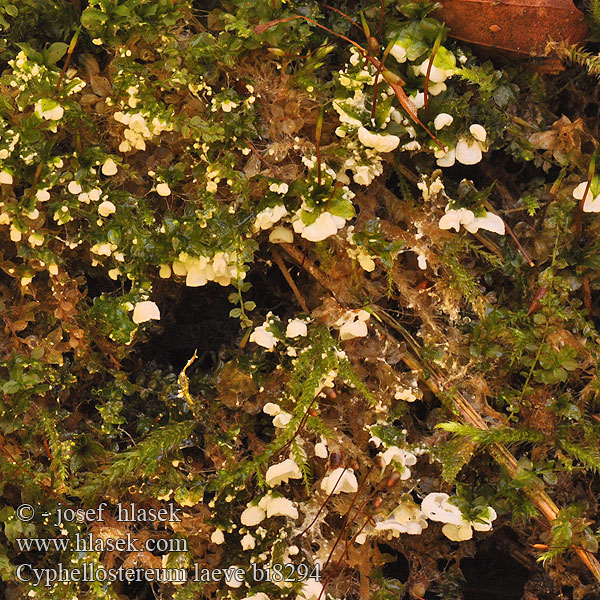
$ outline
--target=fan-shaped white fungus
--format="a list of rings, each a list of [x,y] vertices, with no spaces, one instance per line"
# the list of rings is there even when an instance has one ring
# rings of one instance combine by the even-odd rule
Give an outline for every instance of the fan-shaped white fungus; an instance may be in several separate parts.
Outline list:
[[[254,342],[263,347],[269,350],[273,349],[279,341],[274,335],[274,334],[266,329],[267,324],[263,324],[255,329],[250,336],[249,341]]]
[[[487,133],[485,129],[482,125],[478,124],[472,124],[469,128],[471,135],[477,140],[481,142],[486,142]]]
[[[448,501],[449,497],[447,493],[434,492],[427,495],[422,501],[421,508],[423,515],[432,520],[435,521],[457,525],[461,525],[464,521],[460,509]]]
[[[471,165],[476,164],[482,160],[482,151],[480,142],[476,141],[469,141],[463,138],[460,138],[456,146],[455,152],[456,160],[461,163],[467,165]]]
[[[254,549],[256,545],[256,541],[254,537],[249,533],[247,533],[241,540],[242,549],[245,550],[249,550]]]
[[[465,541],[471,539],[473,535],[473,531],[471,526],[465,522],[461,524],[453,524],[449,523],[445,524],[442,528],[442,533],[449,539],[456,542]]]
[[[12,174],[5,170],[1,171],[0,172],[0,184],[11,185],[13,182],[13,178]]]
[[[273,421],[273,425],[278,428],[285,428],[292,418],[291,414],[284,411],[280,411],[274,418]]]
[[[217,528],[212,534],[210,539],[212,543],[219,545],[224,543],[225,542],[225,538],[223,533],[223,529]]]
[[[103,165],[101,169],[102,173],[107,176],[111,176],[116,174],[118,170],[118,168],[116,164],[112,158],[108,158]]]
[[[323,211],[314,222],[306,227],[300,218],[293,222],[294,231],[299,234],[305,239],[312,242],[316,242],[321,241],[337,233],[345,224],[345,219],[333,215],[327,211]]]
[[[243,511],[241,515],[240,520],[242,524],[248,527],[257,525],[263,521],[266,515],[265,511],[261,507],[257,506],[249,506]]]
[[[139,324],[151,320],[160,320],[160,312],[158,307],[153,301],[143,301],[136,304],[134,310],[132,318],[134,323]]]
[[[452,124],[454,119],[450,114],[441,112],[437,115],[434,120],[434,126],[436,130],[440,130],[444,127]]]
[[[299,319],[294,319],[289,321],[286,330],[286,336],[290,338],[294,338],[299,336],[303,337],[307,335],[307,325],[303,320]]]
[[[265,479],[267,484],[272,487],[276,486],[282,483],[287,483],[291,479],[302,479],[302,474],[298,466],[293,459],[287,459],[278,464],[270,466],[266,474]]]
[[[367,147],[372,148],[379,152],[390,152],[398,147],[400,140],[399,136],[388,134],[379,134],[370,132],[365,127],[360,127],[358,130],[358,137],[360,142]]]
[[[591,213],[595,213],[600,212],[600,194],[594,198],[592,192],[588,189],[584,203],[583,208],[583,212]],[[585,181],[580,184],[574,189],[572,194],[575,199],[580,200],[582,199],[586,189],[588,186],[588,181]]]
[[[259,503],[259,507],[266,511],[267,518],[270,518],[274,516],[285,516],[294,519],[298,518],[298,512],[292,501],[283,497],[273,497],[270,493],[261,499]]]
[[[162,182],[156,185],[156,192],[161,196],[165,197],[170,195],[171,194],[171,190],[168,184],[164,182]]]
[[[294,236],[292,231],[284,226],[279,226],[274,228],[271,232],[269,236],[269,241],[272,243],[293,243]]]
[[[328,495],[332,494],[347,493],[355,493],[358,488],[358,483],[355,475],[352,469],[345,469],[341,467],[331,472],[331,473],[322,479],[320,486]]]
[[[116,212],[116,207],[111,201],[105,200],[98,207],[98,212],[102,217],[107,217]]]

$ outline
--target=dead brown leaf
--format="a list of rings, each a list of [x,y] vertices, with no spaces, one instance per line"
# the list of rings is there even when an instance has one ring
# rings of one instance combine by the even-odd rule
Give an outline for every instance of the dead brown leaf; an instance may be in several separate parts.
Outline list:
[[[573,44],[585,41],[588,29],[582,12],[575,8],[571,0],[506,0],[499,2],[492,0],[443,0],[443,6],[436,15],[450,27],[452,37],[476,44],[490,49],[501,50],[524,56],[544,56],[544,49],[549,39],[556,41],[565,41]]]

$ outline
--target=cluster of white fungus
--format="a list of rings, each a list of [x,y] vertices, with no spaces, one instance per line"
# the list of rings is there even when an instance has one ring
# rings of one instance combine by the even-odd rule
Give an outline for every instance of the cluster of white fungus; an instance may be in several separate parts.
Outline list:
[[[439,222],[439,228],[445,230],[454,228],[457,233],[462,225],[469,233],[475,233],[480,229],[484,229],[501,235],[505,235],[505,226],[503,220],[498,215],[485,211],[485,215],[477,218],[472,211],[466,208],[452,209],[447,205],[445,216],[442,216]]]
[[[278,404],[272,403],[267,403],[263,408],[263,412],[273,417],[273,425],[278,428],[284,428],[288,424],[292,417],[292,415],[282,409]]]
[[[202,256],[192,256],[185,252],[180,253],[177,260],[173,262],[172,267],[168,265],[160,265],[159,274],[161,278],[170,278],[172,274],[186,278],[186,287],[198,287],[206,285],[209,281],[213,281],[223,286],[228,286],[234,278],[244,279],[246,274],[242,271],[238,271],[238,259],[237,252],[217,252],[212,257]]]
[[[459,137],[455,147],[444,150],[442,149],[437,149],[434,154],[437,159],[437,164],[442,167],[450,167],[454,165],[456,161],[465,165],[471,165],[479,163],[482,159],[483,153],[489,149],[485,143],[487,137],[487,133],[483,126],[479,124],[472,124],[469,129],[470,137]]]
[[[149,141],[158,136],[164,131],[173,131],[173,125],[145,111],[136,113],[118,111],[113,114],[114,120],[127,126],[123,132],[124,139],[119,146],[119,151],[125,153],[135,150],[146,150],[146,141]]]
[[[479,520],[475,521],[466,521],[458,507],[450,503],[448,494],[438,492],[434,492],[427,495],[422,501],[421,508],[423,515],[431,520],[446,523],[442,528],[444,535],[453,541],[462,541],[471,539],[474,531],[488,531],[492,529],[492,522],[496,519],[497,515],[495,511],[492,507],[487,507]]]
[[[347,310],[334,324],[335,327],[339,329],[340,340],[347,340],[360,337],[366,337],[368,333],[368,329],[366,323],[370,318],[370,314],[366,311],[362,309],[360,310]]]

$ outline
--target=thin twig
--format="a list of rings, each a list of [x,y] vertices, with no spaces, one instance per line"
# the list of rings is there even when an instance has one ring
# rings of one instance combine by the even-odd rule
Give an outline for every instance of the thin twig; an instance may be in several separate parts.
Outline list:
[[[292,290],[302,309],[306,314],[310,314],[310,311],[303,296],[291,276],[282,258],[275,247],[271,248],[271,253],[275,261],[282,273],[288,284]]]
[[[338,485],[339,484],[347,469],[347,467],[344,467],[334,486],[321,506],[313,519],[307,527],[300,533],[295,537],[300,537],[306,533],[314,524],[330,499],[334,494]]]
[[[82,26],[80,25],[77,29],[71,41],[67,51],[67,55],[56,86],[55,91],[57,93],[59,92],[67,69],[70,63],[71,58],[75,48]]]

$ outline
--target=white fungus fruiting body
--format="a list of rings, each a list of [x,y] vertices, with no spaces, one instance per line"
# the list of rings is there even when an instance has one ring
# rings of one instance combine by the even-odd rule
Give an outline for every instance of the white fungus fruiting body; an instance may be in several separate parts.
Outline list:
[[[241,543],[243,551],[254,549],[256,545],[256,542],[255,537],[248,533],[241,539]]]
[[[340,334],[340,338],[342,341],[360,337],[366,337],[368,334],[368,330],[366,322],[370,317],[370,314],[364,310],[358,311],[348,311],[345,315],[338,319],[334,325],[339,328]]]
[[[442,533],[449,539],[456,542],[465,541],[471,539],[473,535],[473,531],[471,526],[466,522],[460,524],[453,524],[449,523],[445,524],[442,528]]]
[[[212,534],[210,539],[212,543],[219,545],[224,543],[225,541],[223,530],[219,528],[217,528]]]
[[[460,138],[456,146],[455,152],[456,160],[461,163],[467,165],[471,165],[479,163],[482,159],[482,150],[480,142],[476,141],[469,141],[464,138]]]
[[[289,229],[282,226],[278,226],[273,229],[269,235],[269,241],[272,243],[279,243],[277,244],[286,243],[293,243],[294,237],[293,232]]]
[[[286,330],[286,336],[289,338],[294,338],[299,336],[303,337],[307,335],[308,332],[306,322],[300,319],[294,319],[289,321]]]
[[[485,215],[481,217],[476,217],[472,211],[464,208],[456,209],[451,209],[447,206],[445,215],[439,221],[439,228],[444,230],[453,229],[458,232],[461,226],[471,233],[475,233],[480,229],[484,229],[502,235],[505,233],[505,226],[503,220],[497,215],[486,211]]]
[[[285,428],[292,419],[292,415],[285,411],[281,411],[273,418],[273,425],[278,428]]]
[[[391,48],[389,53],[395,58],[397,62],[402,63],[406,62],[407,58],[407,52],[405,47],[398,42],[396,42]]]
[[[302,479],[302,474],[298,466],[293,459],[287,459],[278,464],[270,466],[266,473],[265,480],[270,487],[276,486],[282,483],[287,483],[291,479]]]
[[[449,502],[449,494],[438,492],[434,492],[427,495],[423,500],[421,506],[421,510],[424,516],[431,520],[439,522],[448,523],[456,525],[460,525],[464,522],[460,509]]]
[[[360,127],[358,130],[358,137],[360,142],[367,147],[372,148],[379,152],[390,152],[398,147],[400,140],[398,136],[387,134],[378,134],[370,132],[365,127]]]
[[[283,497],[273,497],[270,493],[261,499],[259,503],[259,507],[266,511],[267,518],[270,518],[274,516],[285,516],[294,519],[298,518],[298,512],[294,505],[294,503],[288,499]]]
[[[49,98],[45,98],[37,101],[34,106],[34,111],[37,116],[42,119],[54,121],[60,120],[64,114],[64,109],[56,100]]]
[[[135,305],[132,319],[134,323],[138,324],[152,320],[160,320],[160,312],[158,307],[153,301],[142,301]]]
[[[352,469],[346,469],[342,467],[339,467],[323,478],[320,485],[321,489],[325,491],[327,495],[334,495],[342,493],[355,493],[358,489],[358,484],[357,479]]]
[[[420,535],[424,529],[428,527],[427,521],[418,506],[411,502],[403,502],[384,520],[376,523],[375,531],[381,531],[386,532],[392,537],[399,537],[400,534],[405,533],[411,535]]]
[[[314,222],[306,227],[300,218],[293,222],[293,227],[295,232],[300,234],[302,238],[312,242],[316,242],[321,241],[331,236],[336,234],[338,230],[345,226],[345,219],[341,217],[335,216],[327,211],[325,211],[318,216]]]
[[[451,167],[455,165],[456,159],[456,148],[450,148],[446,151],[442,150],[436,150],[434,154],[437,160],[437,165],[443,167]]]
[[[111,201],[105,200],[98,207],[98,212],[102,217],[107,217],[116,212],[116,207]]]
[[[156,192],[161,196],[166,197],[170,195],[171,194],[171,190],[168,184],[164,182],[162,182],[156,185]]]
[[[275,223],[288,214],[288,211],[284,205],[277,205],[273,207],[268,207],[257,214],[255,219],[254,226],[255,231],[270,229]]]
[[[323,439],[319,442],[315,444],[314,449],[315,455],[316,457],[325,459],[328,458],[328,450],[327,445]]]
[[[266,329],[269,323],[265,323],[254,330],[250,336],[249,341],[254,342],[268,350],[272,350],[277,344],[279,340],[276,338],[274,334]]]
[[[473,137],[477,140],[481,142],[485,142],[487,137],[487,133],[485,129],[482,125],[478,124],[473,124],[469,127],[469,131]]]
[[[242,524],[248,527],[257,525],[263,521],[266,516],[265,511],[261,507],[257,506],[249,506],[243,511],[241,515],[240,520]]]
[[[118,168],[116,164],[112,158],[108,158],[103,165],[101,169],[102,173],[106,176],[111,176],[116,174],[118,170]]]
[[[434,120],[434,126],[436,130],[441,130],[443,127],[451,125],[454,119],[450,114],[446,113],[439,113]]]
[[[70,181],[67,187],[68,190],[71,194],[76,195],[80,194],[82,191],[82,187],[77,181],[73,180],[71,181]]]
[[[591,213],[595,213],[600,212],[600,193],[595,198],[589,188],[583,205],[583,212]],[[578,200],[582,200],[586,189],[588,188],[588,181],[584,181],[575,188],[572,193],[573,197]]]
[[[405,480],[411,477],[411,472],[408,467],[416,465],[417,460],[416,456],[410,452],[395,446],[392,446],[382,453],[380,453],[381,458],[386,466],[390,464],[392,461],[402,466],[403,468],[401,472],[401,480]]]
[[[262,411],[271,416],[274,416],[278,414],[282,411],[281,407],[277,404],[269,402],[265,404]]]

